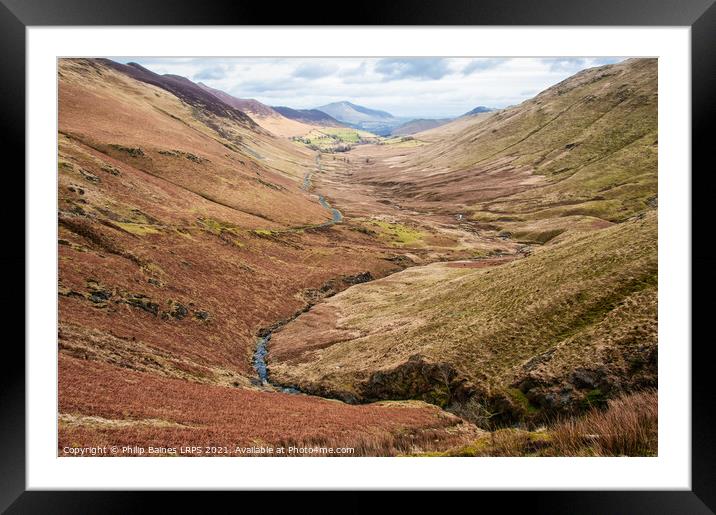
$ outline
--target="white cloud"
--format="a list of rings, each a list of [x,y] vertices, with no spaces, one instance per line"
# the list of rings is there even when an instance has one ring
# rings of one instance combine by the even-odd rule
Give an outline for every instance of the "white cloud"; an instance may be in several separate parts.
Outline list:
[[[613,57],[499,58],[196,58],[127,57],[115,59],[122,62],[135,61],[155,72],[182,75],[242,98],[254,98],[269,105],[283,105],[295,108],[311,108],[331,102],[343,100],[407,117],[442,117],[457,116],[479,105],[501,108],[519,103],[582,69],[622,60]]]

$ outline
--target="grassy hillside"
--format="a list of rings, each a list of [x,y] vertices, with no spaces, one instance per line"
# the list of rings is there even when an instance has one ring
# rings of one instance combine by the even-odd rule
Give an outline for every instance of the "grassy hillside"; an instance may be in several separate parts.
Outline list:
[[[312,153],[298,151],[295,146],[260,129],[247,115],[223,103],[214,96],[195,85],[153,74],[144,82],[133,78],[135,68],[97,60],[63,60],[60,65],[60,111],[59,130],[61,135],[60,162],[61,170],[68,171],[69,167],[63,168],[65,149],[78,148],[89,149],[141,171],[162,181],[176,185],[213,203],[256,218],[256,224],[299,224],[325,220],[326,214],[316,203],[299,192],[305,168],[313,159]],[[186,102],[170,92],[180,88]],[[273,206],[283,204],[286,208],[277,213]]]
[[[657,271],[656,212],[652,213],[597,232],[573,236],[524,258],[489,268],[473,268],[438,264],[410,269],[368,284],[356,286],[324,302],[273,336],[270,357],[271,375],[282,382],[348,399],[364,401],[379,398],[417,398],[445,406],[474,417],[490,412],[499,419],[527,418],[549,412],[578,410],[627,389],[655,384]]]
[[[618,222],[657,204],[657,61],[653,59],[631,59],[622,63],[584,70],[515,107],[475,117],[465,117],[446,125],[415,135],[418,139],[433,143],[403,157],[365,167],[361,172],[361,180],[374,186],[382,185],[392,195],[422,209],[466,212],[475,221],[511,233],[520,233],[525,240],[540,242],[527,236],[531,233],[571,230],[575,223],[585,225]]]

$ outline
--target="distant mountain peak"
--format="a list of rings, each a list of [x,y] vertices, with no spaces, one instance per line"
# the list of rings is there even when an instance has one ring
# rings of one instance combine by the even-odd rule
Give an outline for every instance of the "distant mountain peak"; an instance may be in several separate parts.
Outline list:
[[[366,130],[379,135],[385,135],[389,134],[391,129],[400,124],[402,120],[385,111],[372,109],[352,103],[348,101],[340,101],[331,103],[315,108],[317,110],[327,114],[342,123],[360,129]]]
[[[322,111],[336,119],[342,122],[353,124],[363,122],[392,120],[396,117],[385,111],[373,109],[358,105],[348,101],[339,101],[317,107],[316,109]]]
[[[497,109],[484,106],[478,106],[473,109],[469,111],[462,115],[463,116],[467,116],[484,113],[495,111]]]

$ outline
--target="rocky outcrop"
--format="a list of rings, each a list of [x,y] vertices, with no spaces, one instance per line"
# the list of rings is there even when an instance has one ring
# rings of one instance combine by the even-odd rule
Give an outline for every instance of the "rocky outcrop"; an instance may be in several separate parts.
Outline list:
[[[343,282],[347,284],[352,285],[359,284],[367,282],[372,281],[374,278],[370,271],[365,272],[354,275],[343,277]]]
[[[537,408],[541,415],[560,413],[575,413],[594,406],[599,407],[606,405],[606,400],[628,392],[657,387],[658,348],[656,344],[643,344],[624,354],[607,355],[604,359],[589,366],[583,366],[560,372],[552,372],[548,363],[554,351],[536,357],[525,364],[512,385],[528,400],[530,406]]]
[[[363,382],[360,386],[361,397],[366,401],[372,401],[392,399],[406,400],[411,399],[420,400],[443,407],[447,406],[455,402],[461,402],[467,400],[474,392],[474,388],[470,382],[448,363],[438,363],[430,361],[422,355],[417,354],[410,357],[409,360],[389,370],[380,370],[373,373],[367,381]]]
[[[179,302],[172,300],[168,301],[169,309],[162,314],[162,318],[170,318],[178,320],[181,320],[186,317],[189,313],[189,311],[186,306],[185,306]]]
[[[328,381],[299,381],[299,385],[273,381],[275,386],[296,388],[305,393],[328,398],[339,399],[346,403],[357,404],[391,400],[418,400],[449,409],[453,406],[468,402],[471,397],[477,393],[474,385],[452,366],[447,363],[432,362],[424,356],[415,354],[406,361],[392,368],[373,372],[368,378],[354,384],[348,389],[343,389]]]

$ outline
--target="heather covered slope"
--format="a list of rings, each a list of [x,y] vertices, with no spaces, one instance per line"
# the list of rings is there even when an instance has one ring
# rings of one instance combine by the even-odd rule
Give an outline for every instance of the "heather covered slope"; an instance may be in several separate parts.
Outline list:
[[[348,259],[327,269],[329,258],[319,249],[331,245],[331,235],[320,231],[302,234],[294,228],[320,225],[330,220],[330,214],[310,195],[303,191],[299,179],[315,164],[311,155],[256,128],[233,125],[233,117],[216,116],[153,86],[149,86],[98,62],[69,60],[60,63],[59,192],[61,347],[71,353],[120,363],[124,366],[219,383],[248,382],[255,331],[287,316],[306,305],[302,293],[340,275],[363,272],[364,264]],[[286,297],[281,304],[264,305],[262,298]]]
[[[93,60],[80,60],[85,64],[95,64],[95,69],[101,75],[101,68],[111,68],[138,81],[159,87],[171,93],[188,105],[207,111],[213,114],[231,119],[251,128],[256,128],[255,123],[242,111],[214,97],[197,84],[182,76],[167,74],[161,75],[151,71],[136,63],[123,64],[107,59],[97,59]]]
[[[356,286],[322,303],[273,335],[269,365],[273,377],[283,383],[347,399],[364,401],[385,398],[417,398],[465,412],[477,398],[484,409],[501,413],[500,419],[511,420],[559,411],[577,410],[626,390],[656,385],[656,334],[657,269],[656,214],[655,210],[607,229],[565,238],[561,243],[545,246],[527,257],[492,267],[477,267],[478,263],[437,264],[412,268],[369,284]]]
[[[330,441],[337,445],[375,441],[386,447],[381,452],[397,452],[393,439],[413,430],[434,435],[463,424],[459,419],[447,419],[434,409],[411,405],[343,412],[330,410],[337,403],[305,398],[304,420],[278,438],[269,417],[247,421],[258,405],[270,405],[279,418],[295,409],[295,398],[256,387],[252,359],[258,331],[290,317],[326,295],[345,288],[367,271],[378,277],[399,269],[394,249],[377,247],[371,238],[344,225],[328,226],[331,216],[314,195],[302,189],[306,174],[316,169],[315,154],[257,127],[250,118],[185,80],[141,75],[140,81],[132,67],[109,66],[104,60],[61,60],[59,64],[58,208],[60,444],[98,445],[115,437],[137,445],[169,443],[190,435],[196,442],[218,443],[214,435],[236,436],[235,443],[250,444],[252,432],[273,444]],[[326,429],[306,436],[307,419]],[[185,411],[187,401],[195,403],[195,413]],[[153,392],[170,392],[156,400]]]
[[[313,153],[299,151],[293,145],[262,130],[247,115],[225,104],[197,86],[189,87],[183,81],[171,80],[182,85],[184,98],[191,98],[193,103],[188,103],[166,90],[134,79],[123,71],[131,72],[134,68],[126,65],[121,71],[98,60],[62,60],[60,67],[60,95],[59,131],[71,144],[88,147],[141,171],[178,186],[216,204],[222,205],[258,219],[255,224],[301,225],[324,221],[328,218],[324,210],[300,190],[302,177],[313,159]],[[206,96],[196,101],[187,91]],[[278,203],[285,207],[279,211],[273,209]]]
[[[277,456],[260,448],[284,446],[311,447],[346,447],[353,450],[348,456],[378,456],[446,450],[467,444],[484,433],[473,425],[436,407],[420,403],[386,403],[358,406],[313,397],[197,383],[124,369],[103,363],[94,363],[61,354],[59,364],[59,449],[69,446],[137,446],[170,449],[153,455],[226,456]],[[289,455],[321,456],[307,451],[297,451]],[[189,446],[200,446],[200,454],[187,451]],[[207,451],[204,446],[211,446],[215,451]]]

